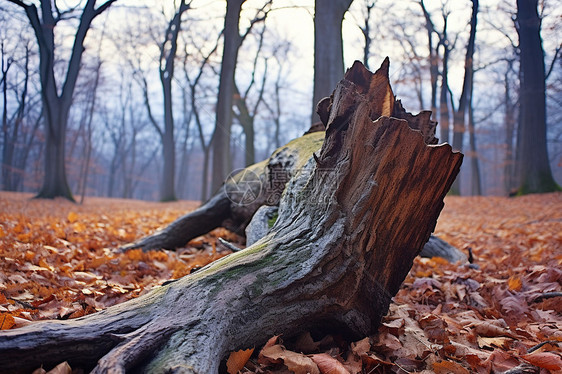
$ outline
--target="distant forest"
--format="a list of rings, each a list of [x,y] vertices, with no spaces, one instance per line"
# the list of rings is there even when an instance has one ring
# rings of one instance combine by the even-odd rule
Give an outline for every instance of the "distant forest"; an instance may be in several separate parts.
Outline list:
[[[345,0],[164,0],[74,0],[0,0],[1,95],[1,190],[31,192],[43,198],[63,197],[79,201],[90,195],[167,201],[179,199],[206,200],[232,171],[265,159],[277,148],[308,130],[316,120],[315,104],[330,93],[356,59],[374,72],[386,56],[390,57],[390,78],[397,97],[408,111],[431,110],[438,124],[437,137],[465,154],[463,166],[451,193],[463,195],[500,195],[556,191],[562,182],[562,3],[558,0],[443,0],[439,1]]]

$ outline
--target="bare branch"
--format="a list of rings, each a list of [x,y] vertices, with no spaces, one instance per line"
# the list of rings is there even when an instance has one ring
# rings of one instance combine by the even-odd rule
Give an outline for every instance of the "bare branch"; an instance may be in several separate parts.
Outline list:
[[[269,0],[256,12],[256,16],[250,21],[250,25],[247,29],[244,34],[240,36],[240,44],[244,41],[247,36],[251,31],[254,25],[260,22],[265,21],[271,9],[271,5],[273,1],[274,0]],[[259,16],[257,15],[262,14],[262,16],[257,17]]]
[[[31,6],[22,2],[24,1],[16,0],[6,0],[21,7],[25,9],[29,7]]]
[[[110,0],[108,1],[97,8],[95,12],[96,13],[94,17],[100,14],[112,5],[116,0]]]

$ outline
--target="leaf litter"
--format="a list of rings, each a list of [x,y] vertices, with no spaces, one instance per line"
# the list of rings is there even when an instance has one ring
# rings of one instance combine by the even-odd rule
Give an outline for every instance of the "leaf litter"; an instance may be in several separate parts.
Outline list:
[[[307,332],[296,338],[273,337],[265,346],[232,353],[228,373],[550,373],[562,373],[562,192],[513,198],[493,197],[448,197],[434,233],[475,258],[473,264],[451,264],[440,258],[427,259],[417,258],[376,333],[351,343],[338,335],[314,336]],[[229,253],[220,251],[216,243],[218,236],[241,245],[244,240],[223,228],[196,239],[177,251],[161,251],[116,253],[115,248],[133,241],[167,224],[197,206],[195,202],[155,203],[129,200],[90,198],[81,206],[64,201],[29,200],[30,195],[0,192],[0,322],[1,329],[17,328],[37,319],[67,319],[89,314],[143,294],[167,280],[182,277],[191,271]]]

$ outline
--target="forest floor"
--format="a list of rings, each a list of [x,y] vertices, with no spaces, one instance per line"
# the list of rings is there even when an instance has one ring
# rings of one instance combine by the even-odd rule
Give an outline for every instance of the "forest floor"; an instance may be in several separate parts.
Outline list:
[[[501,373],[516,367],[511,373],[562,373],[562,193],[511,197],[447,197],[435,233],[466,253],[472,252],[473,264],[451,264],[439,258],[427,259],[417,258],[377,333],[356,342],[345,341],[341,336],[318,336],[305,332],[298,338],[272,337],[266,346],[231,354],[224,371],[248,373],[389,373],[394,372],[477,373]],[[115,249],[164,226],[199,204],[187,201],[162,203],[102,198],[87,198],[82,206],[63,200],[31,200],[29,194],[0,192],[0,329],[17,328],[38,319],[70,319],[89,314],[146,293],[166,281],[187,275],[193,270],[230,253],[216,241],[221,236],[232,242],[242,244],[244,239],[221,228],[191,241],[188,246],[177,251],[155,251],[144,253],[140,249],[118,254]]]

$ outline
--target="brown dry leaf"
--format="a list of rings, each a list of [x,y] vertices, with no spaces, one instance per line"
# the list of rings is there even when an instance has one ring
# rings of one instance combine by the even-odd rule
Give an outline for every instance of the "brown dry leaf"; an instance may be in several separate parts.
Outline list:
[[[470,374],[470,371],[465,368],[461,365],[455,362],[451,361],[439,361],[432,364],[433,369],[436,374]]]
[[[320,342],[314,342],[310,332],[306,332],[299,335],[294,345],[294,349],[301,352],[306,353],[312,353],[317,351],[320,345]]]
[[[532,365],[553,371],[562,371],[562,360],[561,355],[550,352],[539,352],[520,356],[525,360],[532,364]]]
[[[482,364],[485,368],[496,370],[493,372],[502,372],[510,369],[517,366],[519,364],[519,360],[512,355],[499,349],[495,349],[486,361],[482,362]]]
[[[276,345],[264,348],[260,353],[260,355],[274,363],[281,360],[285,366],[296,374],[321,374],[318,367],[312,359],[302,354],[287,350],[282,345]]]
[[[402,334],[403,333],[403,329],[405,325],[405,322],[403,318],[399,318],[394,320],[386,322],[383,322],[382,325],[383,326],[392,334],[396,336],[398,336]]]
[[[279,335],[275,335],[268,340],[260,352],[258,356],[258,363],[265,365],[272,363],[279,363],[282,361],[280,360],[273,360],[267,357],[263,356],[263,351],[266,349],[271,347],[275,345],[279,342],[280,344],[280,337]]]
[[[341,362],[329,355],[325,353],[317,354],[309,356],[319,368],[321,374],[351,374],[344,366]]]
[[[351,348],[353,353],[359,357],[363,357],[366,353],[370,351],[371,347],[370,339],[371,338],[367,337],[359,341],[352,343],[351,344]]]
[[[480,321],[475,323],[473,327],[473,331],[479,335],[487,337],[496,337],[503,336],[515,338],[518,337],[508,329],[502,326],[496,321]]]
[[[51,370],[46,373],[48,374],[72,374],[72,370],[69,364],[65,361],[66,362],[61,363]]]
[[[251,356],[255,348],[249,348],[249,349],[232,352],[230,354],[226,364],[227,366],[227,372],[230,374],[236,374],[243,369],[246,364]]]
[[[508,337],[484,337],[478,336],[477,338],[478,346],[481,348],[501,348],[505,349],[509,348],[510,343],[514,340],[513,339]]]
[[[363,355],[363,360],[368,366],[370,368],[381,365],[393,366],[394,364],[391,362],[387,360],[382,358],[375,353],[369,353],[368,355],[364,356]]]

